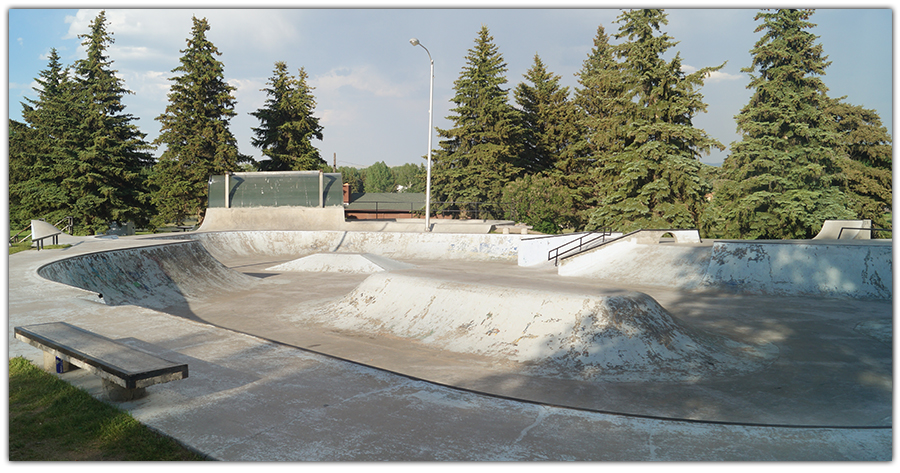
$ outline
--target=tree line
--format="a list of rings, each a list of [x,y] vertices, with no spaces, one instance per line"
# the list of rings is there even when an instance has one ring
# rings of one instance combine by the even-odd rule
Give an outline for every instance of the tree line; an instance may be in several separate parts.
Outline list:
[[[812,10],[762,10],[756,16],[762,36],[750,51],[754,62],[741,71],[750,74],[751,99],[735,118],[741,135],[721,167],[704,165],[700,156],[725,146],[691,123],[707,107],[700,92],[706,78],[725,64],[684,73],[679,54],[664,60],[677,42],[661,29],[668,23],[663,9],[624,10],[617,19],[618,31],[610,37],[600,25],[573,91],[559,85],[560,76],[548,71],[538,54],[509,99],[505,62],[486,25],[480,29],[454,87],[449,129],[436,129],[440,139],[433,157],[433,198],[445,210],[467,211],[462,202],[503,203],[495,207],[482,206],[480,217],[517,218],[546,233],[604,228],[626,231],[642,228],[699,228],[705,238],[810,238],[826,219],[871,219],[876,227],[890,224],[892,140],[876,112],[829,96],[822,78],[829,63],[813,32]],[[319,170],[340,172],[355,192],[424,191],[424,166],[411,164],[389,169],[382,161],[365,169],[328,167],[311,142],[324,132],[314,115],[315,100],[304,69],[292,76],[284,62],[276,62],[264,107],[252,114],[261,121],[251,141],[268,159],[257,162],[239,153],[227,123],[234,113],[233,87],[225,83],[218,50],[204,36],[210,25],[197,17],[171,88],[159,138],[147,144],[120,101],[127,92],[104,53],[111,41],[102,11],[82,38],[89,54],[70,68],[63,68],[54,49],[38,80],[38,98],[23,105],[23,123],[10,121],[10,223],[45,215],[49,219],[72,214],[87,232],[102,231],[108,221],[128,221],[147,228],[204,214],[209,175],[241,170]],[[156,161],[148,152],[159,145],[166,148]]]
[[[876,227],[890,225],[892,140],[876,112],[829,97],[822,78],[829,63],[811,30],[813,10],[763,10],[754,17],[762,36],[750,51],[754,62],[741,71],[749,74],[752,97],[735,118],[742,140],[733,144],[721,168],[703,164],[699,158],[714,148],[724,150],[725,146],[691,123],[693,118],[707,109],[699,90],[710,73],[724,68],[724,63],[685,74],[679,53],[667,61],[663,58],[677,42],[660,28],[668,23],[663,9],[624,10],[617,18],[618,30],[611,38],[601,25],[571,93],[536,55],[522,82],[513,89],[514,104],[510,104],[505,79],[506,65],[486,26],[481,28],[454,87],[452,128],[437,131],[442,138],[434,159],[434,187],[437,201],[506,202],[515,205],[518,214],[539,230],[552,233],[565,229],[591,230],[609,228],[623,232],[643,228],[698,228],[705,238],[811,238],[826,219],[871,219]],[[509,207],[497,207],[498,218]]]

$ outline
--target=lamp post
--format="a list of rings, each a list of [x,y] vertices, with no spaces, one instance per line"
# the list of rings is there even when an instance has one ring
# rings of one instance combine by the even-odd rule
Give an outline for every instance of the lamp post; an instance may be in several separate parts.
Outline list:
[[[430,231],[430,205],[431,183],[431,166],[433,123],[433,97],[434,75],[434,63],[429,51],[415,38],[411,38],[410,43],[414,46],[421,46],[427,52],[430,62],[430,69],[431,75],[430,82],[429,105],[429,127],[427,160],[426,183],[426,205],[425,228],[426,232]]]

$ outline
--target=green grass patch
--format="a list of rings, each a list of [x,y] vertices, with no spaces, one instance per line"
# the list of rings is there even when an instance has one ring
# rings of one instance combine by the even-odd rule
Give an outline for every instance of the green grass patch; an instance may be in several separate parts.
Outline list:
[[[9,360],[9,461],[164,461],[203,460],[200,456],[183,447],[172,439],[151,430],[137,421],[126,412],[110,404],[97,400],[85,391],[75,387],[53,375],[45,372],[24,358],[18,357]]]

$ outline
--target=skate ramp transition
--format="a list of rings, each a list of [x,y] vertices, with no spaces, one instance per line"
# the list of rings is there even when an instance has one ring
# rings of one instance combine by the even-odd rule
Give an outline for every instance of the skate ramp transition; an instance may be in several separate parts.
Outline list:
[[[345,231],[237,231],[233,232],[195,232],[179,235],[175,238],[188,238],[200,241],[207,250],[218,259],[239,257],[268,256],[298,257],[318,253],[366,253],[399,259],[426,259],[488,261],[516,261],[521,235],[481,234],[365,232]]]
[[[733,293],[756,295],[808,296],[892,300],[892,240],[788,240],[746,241],[716,240],[710,244],[684,245],[669,243],[645,244],[630,239],[612,243],[560,261],[559,275],[583,277],[624,284],[671,287],[687,290],[721,290]]]
[[[199,242],[190,241],[85,254],[56,261],[38,269],[38,274],[43,278],[79,288],[89,292],[85,297],[109,305],[135,305],[159,310],[174,305],[194,300],[202,300],[223,292],[241,290],[255,283],[257,279],[228,268],[209,254]]]

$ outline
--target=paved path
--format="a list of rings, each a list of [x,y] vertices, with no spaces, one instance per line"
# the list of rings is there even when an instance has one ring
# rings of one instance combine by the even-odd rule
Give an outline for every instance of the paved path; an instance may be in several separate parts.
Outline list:
[[[235,322],[236,314],[209,321],[213,300],[188,305],[188,317],[142,307],[103,305],[93,293],[47,281],[35,274],[39,266],[70,255],[148,244],[140,239],[122,238],[115,240],[87,239],[68,249],[24,252],[9,257],[9,356],[22,355],[39,363],[41,352],[13,339],[13,326],[63,320],[190,365],[189,379],[150,387],[146,399],[120,404],[140,421],[215,459],[239,461],[439,460],[456,461],[503,460],[663,460],[667,461],[740,460],[891,460],[892,428],[809,428],[754,426],[665,420],[589,412],[474,393],[411,378],[297,348],[325,341],[342,350],[353,345],[347,335],[318,330],[320,341],[285,338],[275,343],[278,323],[262,324],[246,313],[244,323]],[[428,351],[409,345],[376,345],[369,351],[391,364],[399,357],[409,358],[403,347],[415,353],[422,365],[428,365]],[[703,318],[702,302],[662,292],[653,296],[668,308]],[[62,377],[100,396],[99,378],[74,371]],[[323,301],[353,287],[351,281],[333,285],[334,294],[321,293]],[[484,271],[457,272],[461,278],[486,277]],[[874,370],[868,383],[883,384],[885,379]],[[784,333],[795,331],[810,319],[802,317]],[[240,270],[261,275],[259,269],[245,262]],[[279,276],[261,278],[274,287]],[[774,325],[760,321],[760,333]],[[892,424],[889,418],[880,420],[883,426]]]

